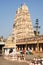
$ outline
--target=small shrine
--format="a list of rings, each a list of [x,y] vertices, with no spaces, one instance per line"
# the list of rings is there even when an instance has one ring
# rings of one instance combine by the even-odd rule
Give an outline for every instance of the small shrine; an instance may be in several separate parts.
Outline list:
[[[14,54],[16,51],[16,45],[12,36],[9,36],[6,42],[5,43],[4,49],[5,53],[5,55],[10,55],[8,54],[12,53]]]

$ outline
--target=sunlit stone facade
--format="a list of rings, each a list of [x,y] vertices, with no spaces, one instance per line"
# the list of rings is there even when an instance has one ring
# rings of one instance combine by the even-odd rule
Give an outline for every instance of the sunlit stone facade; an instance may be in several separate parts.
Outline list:
[[[29,13],[28,7],[25,4],[21,6],[20,8],[18,8],[18,10],[16,11],[16,15],[14,19],[14,23],[13,23],[13,30],[12,30],[12,35],[8,37],[8,39],[6,40],[6,42],[3,44],[3,43],[0,43],[0,49],[2,49],[2,47],[4,48],[5,51],[5,55],[8,55],[10,50],[13,49],[13,52],[15,52],[16,51],[16,45],[19,47],[17,49],[19,48],[20,51],[20,48],[22,48],[22,50],[25,48],[26,49],[26,45],[27,45],[27,48],[29,51],[31,49],[37,51],[37,41],[35,35],[34,35],[34,30],[33,30],[32,21],[31,21],[30,13]],[[43,51],[43,35],[41,35],[38,37],[39,49],[42,52]],[[2,38],[0,38],[0,41],[3,41],[3,37]],[[1,46],[1,45],[3,45]],[[4,45],[5,45],[5,46]],[[4,46],[4,47],[3,47]]]
[[[16,50],[16,45],[14,41],[12,36],[9,36],[5,43],[5,46],[3,47],[5,52],[5,55],[9,55],[10,51],[15,52]]]
[[[12,35],[13,33],[13,37],[15,37],[15,41],[16,40],[20,39],[19,40],[21,39],[33,37],[35,36],[34,33],[32,24],[30,14],[27,6],[25,4],[23,5],[19,8],[18,9],[16,12],[16,15],[14,19],[13,30]],[[21,41],[21,43],[22,43],[22,42]]]
[[[28,49],[29,48],[33,50],[36,50],[37,52],[37,42],[36,37],[35,37],[33,28],[31,19],[29,11],[27,6],[25,4],[23,5],[19,8],[18,9],[16,12],[16,16],[15,16],[13,25],[12,36],[9,37],[6,42],[5,47],[6,48],[9,49],[10,48],[11,49],[12,47],[12,50],[15,46],[16,48],[16,44],[18,48],[21,49],[27,48]],[[38,37],[39,49],[40,50],[42,51],[43,49],[43,35],[41,35]],[[6,50],[5,48],[5,52],[6,52]],[[13,43],[13,41],[14,41],[14,42]],[[27,46],[27,47],[26,48],[26,46]]]

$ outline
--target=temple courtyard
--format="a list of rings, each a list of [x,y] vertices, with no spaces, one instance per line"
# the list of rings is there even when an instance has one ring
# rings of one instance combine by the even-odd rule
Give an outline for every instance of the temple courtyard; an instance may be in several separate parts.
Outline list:
[[[30,65],[26,62],[24,62],[22,61],[23,62],[17,61],[12,61],[4,59],[4,57],[2,56],[0,56],[0,65]]]

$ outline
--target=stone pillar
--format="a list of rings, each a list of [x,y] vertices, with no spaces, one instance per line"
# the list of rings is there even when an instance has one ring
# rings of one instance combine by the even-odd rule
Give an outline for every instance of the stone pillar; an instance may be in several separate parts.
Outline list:
[[[20,47],[19,50],[20,52]]]
[[[32,46],[32,52],[34,50]]]
[[[5,49],[5,54],[6,56],[9,55],[9,49]]]
[[[42,47],[40,47],[40,51],[42,52]]]
[[[26,51],[26,46],[25,49]]]
[[[35,52],[33,46],[32,48],[32,52],[34,55]]]
[[[22,46],[22,50],[23,52],[23,48]]]
[[[13,52],[16,52],[16,49],[13,49]]]
[[[16,53],[16,49],[14,47],[13,52],[13,58]]]
[[[37,51],[38,50],[36,46],[35,51]]]

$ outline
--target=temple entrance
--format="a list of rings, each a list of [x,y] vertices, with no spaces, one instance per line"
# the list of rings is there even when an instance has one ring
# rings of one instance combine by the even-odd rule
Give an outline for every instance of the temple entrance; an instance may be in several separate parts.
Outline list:
[[[12,53],[13,51],[12,47],[9,51],[9,53]]]

